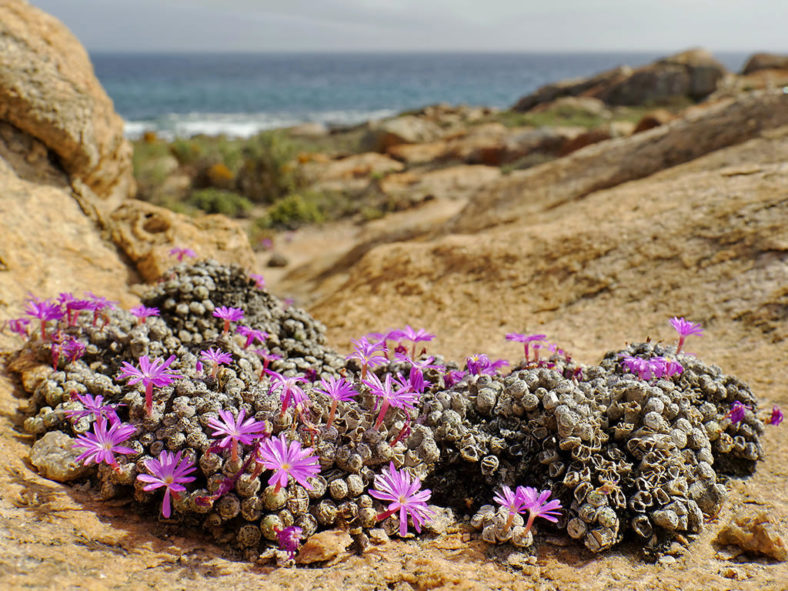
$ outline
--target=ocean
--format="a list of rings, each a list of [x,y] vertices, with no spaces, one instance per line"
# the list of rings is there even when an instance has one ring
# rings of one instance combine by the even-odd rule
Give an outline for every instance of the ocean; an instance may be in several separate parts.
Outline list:
[[[262,130],[290,126],[306,122],[318,122],[333,126],[349,125],[436,103],[482,105],[502,108],[511,106],[518,98],[550,82],[593,74],[620,65],[641,66],[666,54],[650,53],[432,53],[363,54],[337,53],[305,54],[112,54],[91,54],[96,73],[126,123],[126,134],[133,138],[150,129],[166,137],[202,134],[248,137]],[[728,53],[715,56],[731,70],[739,71],[747,55]]]

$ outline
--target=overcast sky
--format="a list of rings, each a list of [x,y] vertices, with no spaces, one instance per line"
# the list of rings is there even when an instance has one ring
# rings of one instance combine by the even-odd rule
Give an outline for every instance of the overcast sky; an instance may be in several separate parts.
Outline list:
[[[697,45],[718,51],[788,51],[788,0],[303,0],[30,0],[32,4],[60,18],[90,51],[447,51],[542,51],[613,50],[675,51]]]

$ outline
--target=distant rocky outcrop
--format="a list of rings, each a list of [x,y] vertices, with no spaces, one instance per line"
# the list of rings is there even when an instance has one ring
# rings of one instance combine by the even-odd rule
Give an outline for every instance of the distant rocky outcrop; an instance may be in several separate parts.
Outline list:
[[[767,53],[756,53],[749,58],[742,70],[742,75],[747,75],[764,70],[788,70],[788,55],[783,55]]]
[[[50,296],[58,289],[72,289],[75,277],[113,292],[111,282],[122,284],[131,277],[111,244],[102,241],[99,231],[105,237],[112,236],[146,279],[152,280],[173,262],[166,254],[171,246],[189,246],[203,256],[250,266],[254,257],[245,235],[237,226],[210,217],[193,219],[130,198],[135,191],[130,144],[123,135],[123,123],[93,72],[88,55],[75,37],[57,20],[22,0],[0,1],[0,186],[5,187],[0,203],[7,211],[0,224],[5,239],[1,255],[9,272],[0,290],[11,289],[3,303],[17,306],[26,291],[39,291]],[[94,224],[78,212],[80,208],[93,219]],[[41,238],[40,248],[36,247],[37,236]]]
[[[738,144],[756,136],[762,131],[788,125],[788,96],[779,91],[758,91],[705,107],[700,107],[683,118],[643,133],[598,144],[556,161],[512,174],[486,186],[475,195],[451,225],[451,231],[464,233],[520,219],[549,204],[553,207],[582,197],[595,191],[644,177],[727,146]]]
[[[543,86],[535,92],[523,97],[513,106],[513,110],[521,112],[529,111],[538,105],[550,102],[562,97],[592,97],[612,106],[657,104],[681,99],[700,100],[712,94],[717,88],[719,83],[728,72],[707,50],[693,49],[657,61],[639,68],[619,67],[590,77],[560,82]]]

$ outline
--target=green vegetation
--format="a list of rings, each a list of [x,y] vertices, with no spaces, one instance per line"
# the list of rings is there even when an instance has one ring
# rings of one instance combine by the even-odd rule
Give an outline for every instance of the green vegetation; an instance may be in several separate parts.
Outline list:
[[[252,202],[243,196],[233,192],[212,188],[207,188],[193,191],[188,198],[187,203],[195,208],[210,214],[216,213],[225,215],[229,217],[247,217],[252,210],[253,206]]]

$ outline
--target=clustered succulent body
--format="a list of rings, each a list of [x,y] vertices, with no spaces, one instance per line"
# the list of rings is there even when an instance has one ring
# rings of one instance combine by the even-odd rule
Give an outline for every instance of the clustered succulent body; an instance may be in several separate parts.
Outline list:
[[[159,507],[163,518],[206,527],[219,541],[238,548],[251,560],[293,557],[300,542],[321,528],[346,527],[354,534],[357,549],[365,548],[368,529],[381,526],[388,534],[406,536],[409,523],[420,533],[442,505],[468,520],[488,542],[532,546],[534,518],[542,517],[594,552],[606,551],[631,531],[653,553],[677,534],[694,534],[702,529],[705,514],[715,514],[726,494],[720,475],[750,474],[762,455],[756,399],[744,383],[669,346],[645,343],[608,354],[598,366],[580,366],[542,335],[509,334],[506,339],[524,344],[524,360],[507,375],[500,374],[505,363],[480,354],[469,358],[462,369],[422,350],[435,336],[412,327],[361,337],[347,359],[325,346],[323,327],[300,309],[286,305],[264,290],[263,278],[246,276],[240,269],[205,261],[177,266],[143,298],[143,305],[127,312],[94,295],[83,301],[64,293],[60,303],[32,298],[27,313],[40,321],[40,334],[29,335],[27,318],[10,321],[11,330],[30,338],[21,353],[51,362],[53,369],[32,391],[25,429],[36,436],[57,429],[73,436],[82,462],[99,465],[92,478],[104,498],[130,494],[142,507]],[[673,319],[682,341],[700,326]],[[778,425],[783,416],[776,407],[767,421]]]

